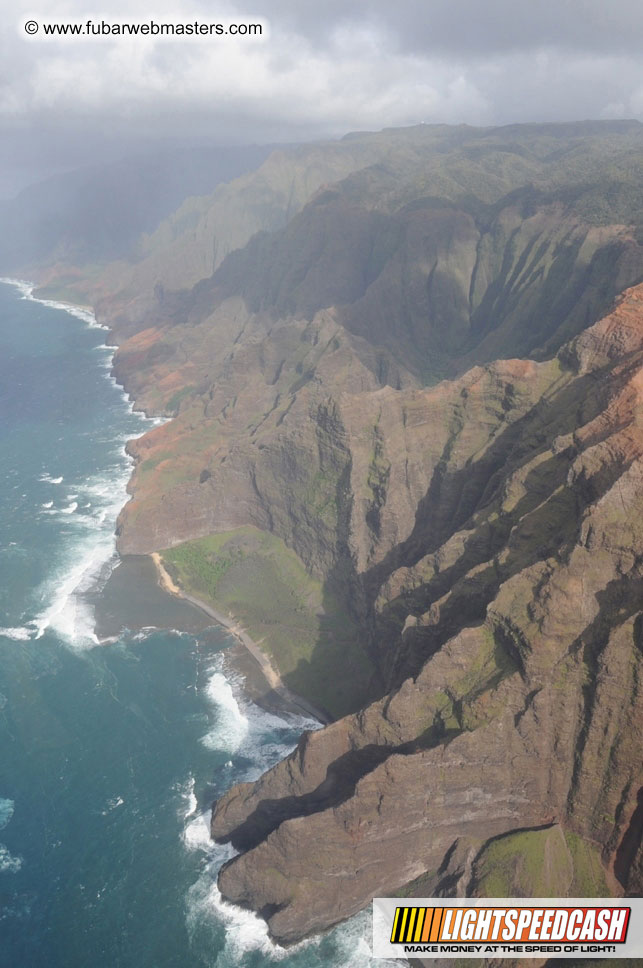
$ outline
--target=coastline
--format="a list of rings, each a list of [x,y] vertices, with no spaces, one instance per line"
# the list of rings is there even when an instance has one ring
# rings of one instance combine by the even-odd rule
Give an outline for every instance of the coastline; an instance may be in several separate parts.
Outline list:
[[[326,711],[321,710],[304,698],[292,692],[283,682],[280,675],[266,654],[232,615],[226,615],[209,604],[187,593],[177,586],[165,568],[159,553],[153,552],[149,556],[155,567],[158,585],[164,592],[193,606],[229,632],[236,640],[239,647],[237,651],[229,650],[231,664],[243,675],[248,693],[253,700],[273,710],[280,708],[295,714],[309,716],[325,725],[333,721]],[[38,284],[30,280],[14,277],[0,276],[0,282],[17,288],[22,297],[56,309],[60,309],[80,319],[87,325],[111,332],[109,325],[97,321],[93,307],[34,295]],[[159,418],[137,407],[132,394],[127,392],[110,370],[110,378],[123,394],[132,413],[138,412],[147,420],[158,422]],[[93,629],[95,641],[108,641],[111,636],[96,639],[97,627]],[[112,362],[116,350],[116,346],[110,347]],[[84,596],[92,598],[92,590]],[[130,479],[132,460],[130,456]]]
[[[288,706],[313,717],[325,725],[332,721],[327,715],[307,700],[291,691],[283,682],[279,673],[275,668],[266,654],[232,615],[222,613],[211,605],[187,593],[176,584],[165,568],[161,555],[157,552],[153,552],[149,555],[156,569],[158,584],[166,593],[187,601],[202,611],[229,632],[243,648],[244,652],[254,660],[253,664],[258,670],[271,691]]]

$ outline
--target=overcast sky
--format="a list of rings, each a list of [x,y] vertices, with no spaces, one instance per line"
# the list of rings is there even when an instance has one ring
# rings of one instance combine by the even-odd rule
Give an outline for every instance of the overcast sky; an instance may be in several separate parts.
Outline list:
[[[643,119],[643,0],[371,0],[367,2],[288,0],[177,0],[158,0],[154,6],[131,0],[111,0],[101,8],[84,0],[4,0],[0,63],[0,166],[7,182],[38,172],[119,154],[157,137],[200,137],[227,143],[287,141],[340,135],[348,131],[434,121],[488,125],[520,121],[626,117]],[[159,23],[262,22],[265,35],[260,39],[222,37],[165,39],[142,37],[134,39],[44,38],[42,22],[81,23],[90,18],[95,22],[155,21]],[[39,32],[30,38],[23,27],[28,19],[39,23]]]

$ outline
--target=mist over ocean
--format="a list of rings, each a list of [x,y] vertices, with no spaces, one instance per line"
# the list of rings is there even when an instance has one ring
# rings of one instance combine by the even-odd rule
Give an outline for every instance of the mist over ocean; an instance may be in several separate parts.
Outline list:
[[[109,374],[112,354],[91,314],[33,301],[27,288],[0,284],[0,824],[0,968],[173,968],[207,966],[364,968],[370,964],[370,920],[366,915],[287,952],[270,944],[262,921],[220,901],[215,874],[232,849],[213,845],[208,838],[209,804],[235,781],[253,778],[289,751],[308,721],[266,713],[243,695],[242,683],[225,674],[221,655],[230,641],[221,629],[208,629],[195,635],[151,628],[123,632],[107,644],[97,644],[92,609],[84,593],[105,581],[115,563],[113,530],[129,474],[124,442],[152,425],[134,412]],[[123,611],[132,614],[132,599]]]

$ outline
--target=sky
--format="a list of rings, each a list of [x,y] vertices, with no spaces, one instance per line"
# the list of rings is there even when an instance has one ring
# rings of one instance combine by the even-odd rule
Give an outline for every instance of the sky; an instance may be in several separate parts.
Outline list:
[[[340,136],[346,132],[427,122],[493,125],[525,121],[628,118],[643,120],[643,3],[639,0],[377,0],[367,2],[290,0],[157,0],[155,7],[132,0],[111,0],[101,8],[83,0],[2,0],[5,6],[0,37],[0,193],[47,172],[119,156],[162,139],[192,139],[229,144],[283,142]],[[44,35],[44,24],[85,24],[89,18],[94,23],[249,23],[262,25],[262,37],[53,37]],[[27,20],[39,24],[35,35],[25,32]]]

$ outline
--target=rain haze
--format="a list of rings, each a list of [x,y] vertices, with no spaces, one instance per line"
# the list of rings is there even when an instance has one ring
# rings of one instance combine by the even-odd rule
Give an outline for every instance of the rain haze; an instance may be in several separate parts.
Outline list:
[[[24,185],[53,172],[112,159],[170,141],[229,145],[286,142],[340,136],[348,131],[435,122],[487,125],[546,120],[643,118],[643,82],[640,68],[643,27],[643,7],[638,0],[546,0],[537,4],[507,0],[437,0],[316,4],[287,0],[255,0],[249,3],[160,2],[152,8],[118,0],[101,9],[80,0],[37,6],[42,0],[18,0],[3,17],[0,80],[0,117],[2,145],[0,194],[6,197]],[[138,37],[44,36],[44,24],[83,24],[91,23],[224,24],[261,24],[261,36]],[[24,28],[28,20],[39,24],[33,37]]]

